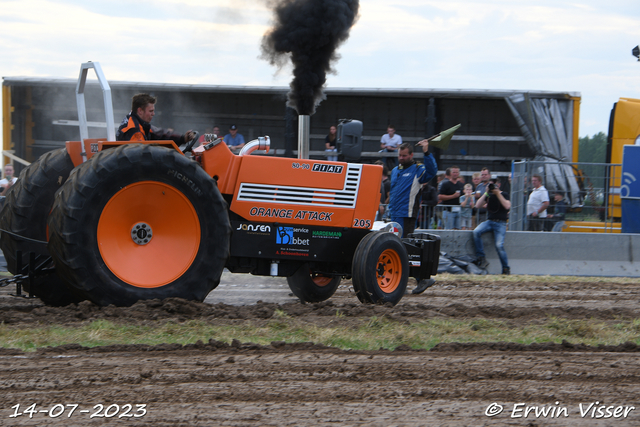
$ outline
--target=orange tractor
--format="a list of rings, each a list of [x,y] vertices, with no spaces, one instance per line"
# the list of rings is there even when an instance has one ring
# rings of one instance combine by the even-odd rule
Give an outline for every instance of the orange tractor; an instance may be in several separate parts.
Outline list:
[[[269,137],[249,142],[237,156],[220,139],[208,138],[202,146],[192,149],[196,139],[180,149],[172,140],[149,143],[115,142],[101,139],[67,142],[66,147],[47,153],[22,172],[16,184],[9,191],[0,216],[1,246],[14,281],[49,305],[62,305],[87,299],[99,305],[130,305],[141,299],[176,297],[202,301],[218,284],[224,268],[234,272],[286,277],[292,292],[303,302],[318,302],[331,298],[343,277],[351,278],[356,295],[364,303],[398,303],[404,294],[409,276],[428,281],[437,271],[440,241],[436,235],[418,234],[402,240],[389,226],[374,232],[374,219],[380,198],[381,166],[251,155],[255,149],[269,150]]]

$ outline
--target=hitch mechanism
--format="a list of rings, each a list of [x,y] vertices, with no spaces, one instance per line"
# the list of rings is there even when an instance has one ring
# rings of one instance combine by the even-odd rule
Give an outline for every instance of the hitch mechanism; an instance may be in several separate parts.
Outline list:
[[[28,254],[29,260],[27,264],[23,266],[22,251],[16,251],[16,270],[18,273],[11,277],[0,279],[0,287],[5,287],[15,283],[16,289],[15,294],[9,294],[12,296],[26,298],[35,298],[34,291],[42,281],[38,280],[55,272],[55,268],[51,256],[40,255],[30,252]],[[23,288],[28,290],[28,294],[23,294]]]

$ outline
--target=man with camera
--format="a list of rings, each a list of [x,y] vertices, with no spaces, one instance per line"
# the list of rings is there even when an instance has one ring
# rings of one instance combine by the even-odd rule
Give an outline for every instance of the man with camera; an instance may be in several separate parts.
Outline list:
[[[476,203],[476,208],[487,208],[488,219],[480,224],[474,229],[473,234],[477,257],[476,264],[481,268],[486,268],[489,264],[486,260],[481,236],[485,233],[492,231],[494,236],[496,250],[500,259],[502,267],[502,274],[506,275],[510,274],[510,269],[506,252],[504,248],[504,242],[509,211],[511,206],[508,194],[500,190],[500,180],[494,177],[487,186],[486,190]]]

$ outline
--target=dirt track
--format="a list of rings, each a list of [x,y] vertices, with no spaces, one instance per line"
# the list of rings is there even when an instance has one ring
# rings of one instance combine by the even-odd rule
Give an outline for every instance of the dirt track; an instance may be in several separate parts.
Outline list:
[[[364,426],[417,425],[460,426],[473,425],[640,425],[640,348],[633,344],[605,347],[593,347],[552,344],[526,346],[514,344],[441,344],[431,351],[404,350],[367,352],[343,351],[310,344],[274,344],[263,347],[247,343],[224,343],[213,341],[193,345],[119,346],[84,349],[72,345],[30,353],[0,349],[0,425],[116,425],[127,424],[163,426],[224,425],[359,425]],[[640,318],[639,289],[630,283],[549,283],[514,279],[511,283],[474,282],[450,276],[420,296],[409,295],[396,307],[362,306],[345,283],[328,303],[311,305],[263,303],[245,307],[191,303],[179,300],[141,303],[130,308],[98,308],[88,303],[66,308],[51,308],[32,302],[0,296],[0,320],[12,328],[44,323],[77,324],[99,318],[136,323],[197,318],[216,323],[261,322],[271,317],[277,308],[302,321],[349,328],[372,316],[384,316],[410,322],[432,317],[502,319],[517,327],[537,322],[551,315],[571,319],[597,319],[603,321]],[[69,419],[70,406],[57,418],[51,418],[47,412],[10,418],[19,403],[21,413],[34,402],[37,410],[62,411],[62,405],[79,405]],[[518,403],[554,411],[537,417],[534,409],[524,418],[526,408]],[[113,418],[89,417],[101,403]],[[503,406],[503,412],[490,418],[484,412],[497,409],[493,402]],[[599,405],[615,406],[601,413],[609,418],[596,418]],[[146,404],[146,415],[136,418],[142,412],[135,404]],[[117,418],[127,410],[126,404],[133,405],[127,417]]]

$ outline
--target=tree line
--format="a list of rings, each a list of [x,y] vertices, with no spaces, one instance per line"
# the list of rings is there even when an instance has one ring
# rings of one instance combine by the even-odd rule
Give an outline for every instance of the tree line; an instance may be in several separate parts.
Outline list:
[[[600,132],[591,137],[587,136],[579,138],[579,150],[578,161],[581,163],[606,163],[607,134]],[[604,188],[605,180],[605,167],[600,165],[582,165],[578,166],[590,180],[595,188]]]

